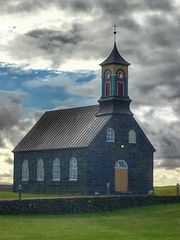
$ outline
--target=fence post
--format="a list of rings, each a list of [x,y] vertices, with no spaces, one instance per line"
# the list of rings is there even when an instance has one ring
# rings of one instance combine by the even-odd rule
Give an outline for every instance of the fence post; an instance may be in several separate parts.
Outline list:
[[[176,195],[179,196],[179,183],[177,183],[176,186]]]
[[[21,200],[22,190],[22,185],[20,183],[18,186],[18,200]]]

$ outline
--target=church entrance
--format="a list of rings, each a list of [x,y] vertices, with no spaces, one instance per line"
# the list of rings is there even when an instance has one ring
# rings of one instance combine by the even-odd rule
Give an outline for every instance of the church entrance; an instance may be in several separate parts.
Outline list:
[[[127,163],[123,160],[118,160],[115,164],[115,191],[118,192],[127,192],[128,190],[128,167]]]

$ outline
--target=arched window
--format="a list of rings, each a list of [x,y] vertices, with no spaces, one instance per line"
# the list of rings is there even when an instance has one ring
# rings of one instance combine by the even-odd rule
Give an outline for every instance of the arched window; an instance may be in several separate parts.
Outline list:
[[[52,175],[52,180],[55,181],[59,181],[60,179],[60,160],[59,159],[55,159],[53,162]]]
[[[110,128],[107,129],[106,140],[108,142],[115,142],[115,136],[114,129]]]
[[[127,165],[126,161],[122,160],[118,160],[115,164],[115,168],[118,169],[128,169],[128,165]]]
[[[76,158],[72,158],[70,161],[69,166],[69,180],[76,181],[77,179],[77,170],[78,170],[77,166],[77,162]]]
[[[130,130],[129,133],[129,143],[136,143],[136,134],[135,130]]]
[[[29,171],[28,160],[24,160],[22,164],[22,181],[29,181]]]
[[[125,92],[124,83],[123,81],[117,81],[117,96],[125,96]]]
[[[39,159],[37,163],[37,181],[44,181],[44,163],[42,159]]]
[[[124,80],[125,74],[123,70],[119,69],[116,74],[118,80]]]
[[[111,96],[111,82],[110,81],[106,81],[105,84],[105,96]]]

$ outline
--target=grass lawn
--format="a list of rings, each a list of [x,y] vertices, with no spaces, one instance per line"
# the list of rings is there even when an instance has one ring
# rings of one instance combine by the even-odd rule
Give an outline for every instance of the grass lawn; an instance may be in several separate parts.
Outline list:
[[[30,239],[34,240],[38,239],[47,240],[55,240],[57,239],[66,240],[117,240],[171,240],[180,239],[180,204],[166,204],[166,205],[139,207],[126,209],[122,209],[117,211],[107,212],[88,213],[65,215],[34,215],[29,216],[25,215],[17,216],[18,215],[10,216],[0,216],[0,240],[12,240],[16,239],[21,240]]]
[[[154,190],[155,195],[176,195],[176,186],[175,185],[173,186],[167,186],[155,187]]]
[[[154,187],[154,191],[155,195],[176,195],[176,186],[167,186],[163,187]],[[28,193],[22,193],[22,199],[31,198],[40,198],[45,197],[43,198],[52,197],[59,197],[64,195],[56,194],[42,194],[34,193],[36,194]],[[5,199],[18,199],[18,193],[10,192],[0,191],[0,200]],[[67,194],[66,197],[68,196]],[[69,195],[70,197],[70,194]]]
[[[48,194],[32,193],[22,193],[22,199],[30,198],[34,198],[49,197],[57,197],[60,195],[56,194]],[[18,193],[12,192],[0,191],[0,200],[5,199],[18,199]]]

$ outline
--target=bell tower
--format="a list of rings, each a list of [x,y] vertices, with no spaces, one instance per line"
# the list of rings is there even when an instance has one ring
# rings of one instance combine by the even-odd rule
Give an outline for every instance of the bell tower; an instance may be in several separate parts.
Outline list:
[[[117,48],[116,43],[116,25],[114,25],[114,46],[112,51],[106,60],[104,61],[100,64],[102,68],[102,91],[100,100],[98,101],[100,105],[100,110],[97,115],[116,114],[132,114],[129,108],[130,103],[131,101],[128,95],[128,66],[130,65],[120,54]]]

